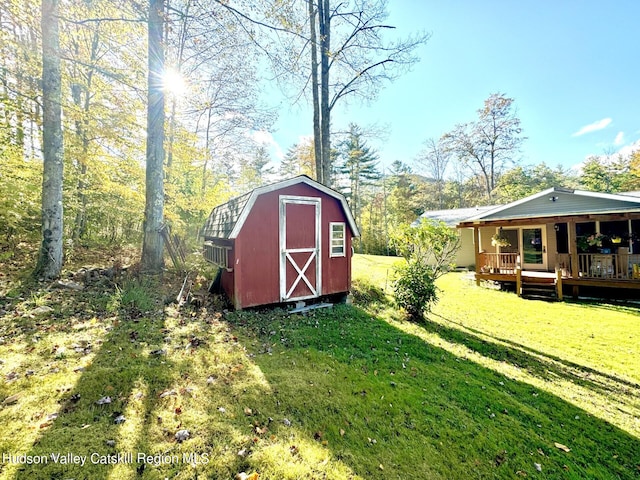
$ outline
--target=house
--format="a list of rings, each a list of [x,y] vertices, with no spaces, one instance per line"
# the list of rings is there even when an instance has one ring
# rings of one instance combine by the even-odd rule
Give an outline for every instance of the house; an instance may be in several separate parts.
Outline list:
[[[577,295],[581,287],[606,287],[636,289],[640,292],[640,197],[637,193],[613,194],[591,192],[556,187],[548,189],[520,200],[479,213],[459,222],[457,228],[470,230],[473,238],[477,282],[488,280],[503,282],[518,282],[518,275],[529,275],[530,279],[538,278],[540,282],[551,277],[560,281],[560,297],[563,284]]]
[[[360,235],[345,198],[339,193],[303,175],[255,189],[213,209],[203,229],[205,259],[221,268],[220,285],[236,309],[262,305],[313,299],[328,296],[345,294],[350,290],[351,274],[352,239]]]
[[[418,226],[422,219],[445,223],[450,228],[455,229],[459,223],[469,218],[483,213],[489,210],[496,208],[495,206],[479,206],[470,208],[451,209],[427,211],[422,214],[417,220],[412,223],[412,226]],[[456,267],[471,268],[475,266],[476,261],[473,243],[473,231],[470,229],[460,229],[460,246],[453,261]]]

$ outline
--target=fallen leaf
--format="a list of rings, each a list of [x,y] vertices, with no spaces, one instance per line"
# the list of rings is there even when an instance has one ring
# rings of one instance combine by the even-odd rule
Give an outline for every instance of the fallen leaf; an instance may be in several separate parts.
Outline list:
[[[175,396],[177,395],[177,391],[173,389],[171,390],[166,390],[162,392],[159,396],[159,398],[165,398],[169,396]]]
[[[175,439],[180,443],[190,438],[190,433],[188,430],[184,429],[183,430],[179,430],[175,435]]]
[[[542,468],[541,464],[537,463],[534,463],[534,466],[537,471],[540,472],[542,471]]]
[[[22,393],[18,393],[5,398],[5,399],[2,403],[2,405],[10,405],[15,403],[19,400],[22,395]]]
[[[340,429],[339,433],[340,433],[341,436],[344,436],[346,432],[345,431],[344,429]]]
[[[566,446],[557,442],[554,442],[554,446],[559,449],[565,452],[570,452],[571,450]]]
[[[244,410],[244,414],[248,416],[251,416],[253,413],[251,409],[247,407],[245,407]]]
[[[178,415],[179,415],[183,412],[182,411],[181,407],[176,407],[175,409],[175,413]]]

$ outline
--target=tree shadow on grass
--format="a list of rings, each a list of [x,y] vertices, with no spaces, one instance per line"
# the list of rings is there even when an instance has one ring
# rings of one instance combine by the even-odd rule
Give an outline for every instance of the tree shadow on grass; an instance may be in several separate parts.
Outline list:
[[[491,335],[476,329],[461,324],[438,314],[430,313],[457,327],[451,327],[435,322],[427,321],[421,326],[427,331],[438,335],[448,341],[460,344],[482,355],[498,361],[503,361],[525,370],[542,379],[551,380],[562,378],[603,394],[614,393],[637,397],[640,388],[638,384],[611,374],[594,369],[529,347],[523,344],[507,339]]]
[[[164,321],[161,314],[154,314],[135,319],[117,318],[88,365],[74,373],[69,361],[60,366],[66,369],[70,377],[80,375],[72,389],[64,388],[57,412],[49,416],[50,421],[39,421],[35,424],[40,431],[26,455],[32,458],[46,458],[46,462],[18,467],[10,478],[126,478],[140,466],[130,461],[123,453],[143,452],[149,426],[152,422],[149,415],[158,401],[158,393],[170,386],[174,380],[174,366],[161,351],[153,353],[153,345],[162,350]],[[105,322],[108,329],[111,322]]]
[[[157,304],[151,312],[134,318],[126,312],[110,316],[99,308],[79,320],[72,313],[82,294],[70,294],[75,302],[58,301],[59,315],[30,319],[11,331],[12,337],[27,346],[38,333],[40,349],[30,353],[46,357],[35,375],[11,386],[23,388],[26,396],[13,405],[0,408],[0,419],[10,420],[12,431],[29,434],[24,439],[0,438],[0,453],[46,460],[38,464],[24,465],[21,459],[3,461],[0,465],[0,479],[27,479],[74,478],[78,479],[189,478],[231,478],[249,466],[240,451],[251,451],[257,428],[263,429],[269,420],[256,407],[249,418],[243,412],[244,405],[251,405],[251,396],[269,400],[269,387],[246,357],[245,349],[229,332],[226,322],[219,321],[220,313],[201,314],[188,308],[182,311]],[[54,360],[51,350],[54,341],[69,347],[76,339],[75,331],[93,324],[82,337],[92,339],[92,353],[72,353]],[[22,370],[33,365],[34,357],[21,357]],[[189,432],[182,444],[175,438],[178,431]],[[33,405],[29,398],[35,392],[43,406]],[[18,417],[28,406],[30,415]],[[53,365],[57,373],[48,372]],[[0,400],[13,392],[7,391]]]
[[[454,355],[355,307],[341,306],[331,310],[288,316],[276,310],[230,313],[225,321],[218,312],[167,314],[134,322],[117,318],[86,371],[72,374],[73,364],[65,366],[70,375],[81,375],[70,391],[64,393],[58,418],[40,430],[38,438],[22,451],[31,455],[72,452],[77,454],[198,452],[208,454],[209,464],[197,469],[178,458],[178,464],[141,467],[141,463],[109,465],[31,465],[10,473],[5,463],[0,475],[9,478],[233,478],[240,470],[260,472],[262,478],[355,478],[512,478],[520,472],[545,478],[635,478],[640,449],[639,439],[555,396]],[[193,438],[178,446],[173,436],[178,428],[189,428]],[[149,355],[150,350],[167,346],[168,356]],[[95,401],[107,395],[113,399],[109,405],[96,405]],[[553,446],[555,441],[571,447],[568,454]],[[115,414],[122,412],[128,420],[116,426]],[[542,464],[543,474],[538,473],[533,463]]]
[[[497,372],[460,357],[403,331],[355,307],[337,307],[332,310],[315,312],[305,316],[268,313],[240,312],[229,316],[239,335],[246,336],[245,344],[273,390],[279,414],[285,415],[303,434],[330,449],[334,458],[348,464],[355,473],[365,478],[508,478],[527,475],[545,478],[636,478],[639,471],[640,443],[637,438],[558,397],[525,383],[510,380]],[[526,359],[530,367],[544,372],[546,365],[535,366],[536,357]],[[563,452],[555,443],[569,446],[572,452]],[[294,458],[284,458],[281,473]],[[277,438],[283,434],[284,426],[274,430]],[[543,473],[537,471],[535,464],[541,465]]]

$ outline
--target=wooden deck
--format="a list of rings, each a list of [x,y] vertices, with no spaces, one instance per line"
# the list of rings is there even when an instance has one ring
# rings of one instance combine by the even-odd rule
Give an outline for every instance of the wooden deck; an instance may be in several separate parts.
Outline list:
[[[526,270],[522,270],[519,266],[519,258],[513,254],[487,254],[483,253],[481,257],[485,265],[476,274],[476,283],[480,284],[482,280],[516,284],[516,292],[520,295],[523,290],[523,285],[554,286],[557,298],[562,300],[565,287],[570,288],[573,296],[577,298],[581,287],[615,289],[640,290],[640,255],[588,254],[579,254],[577,260],[578,271],[576,276],[572,274],[572,260],[568,254],[565,258],[560,258],[555,272]]]

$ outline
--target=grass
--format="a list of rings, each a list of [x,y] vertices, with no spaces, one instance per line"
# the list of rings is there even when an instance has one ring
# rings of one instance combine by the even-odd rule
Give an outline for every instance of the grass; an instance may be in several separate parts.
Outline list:
[[[46,456],[48,464],[24,465],[9,461],[0,462],[0,479],[53,478],[157,479],[234,478],[238,473],[259,474],[261,479],[450,478],[631,479],[640,476],[640,445],[638,367],[631,359],[638,354],[638,311],[630,307],[581,304],[547,304],[522,300],[511,294],[476,287],[457,274],[440,279],[441,300],[423,326],[404,321],[384,293],[393,259],[357,255],[354,259],[354,279],[364,297],[373,296],[374,305],[340,306],[303,315],[289,315],[278,309],[225,313],[211,301],[202,307],[165,305],[161,285],[131,281],[117,290],[107,284],[90,285],[82,291],[36,289],[0,299],[0,425],[0,454]],[[85,466],[54,463],[51,453],[87,455]],[[175,433],[187,429],[190,437],[178,443]],[[112,402],[98,406],[97,400],[109,396]],[[116,463],[118,452],[133,454]],[[607,333],[595,327],[608,324]],[[592,333],[599,341],[587,343]]]

